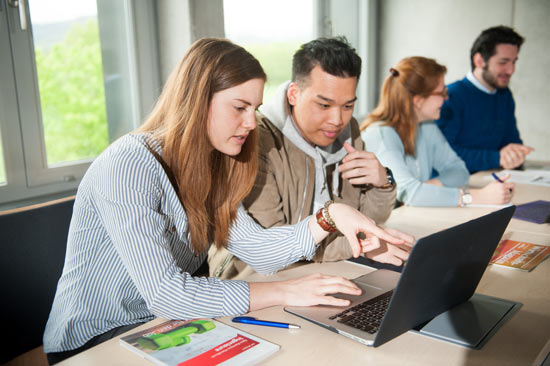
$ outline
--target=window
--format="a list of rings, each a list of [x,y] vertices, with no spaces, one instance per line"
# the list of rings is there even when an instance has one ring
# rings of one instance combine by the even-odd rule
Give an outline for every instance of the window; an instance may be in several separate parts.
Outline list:
[[[109,143],[108,137],[102,62],[96,0],[71,1],[63,3],[64,12],[56,11],[52,4],[42,0],[29,0],[30,18],[32,22],[33,44],[40,101],[43,136],[46,156],[46,166],[51,167],[79,161],[88,161],[98,155]]]
[[[268,0],[224,0],[224,17],[226,37],[245,48],[259,59],[268,77],[264,92],[264,102],[271,98],[279,84],[290,79],[292,56],[301,44],[318,37],[345,36],[363,60],[363,71],[356,90],[358,98],[354,110],[354,116],[360,121],[365,117],[368,111],[374,109],[378,87],[376,75],[377,59],[377,28],[378,0],[305,0],[301,1],[291,0],[272,1]]]
[[[280,84],[291,78],[292,57],[300,45],[316,37],[313,24],[314,16],[314,1],[299,1],[291,0],[269,1],[247,0],[223,0],[224,14],[225,34],[227,38],[244,47],[259,60],[268,77],[264,92],[264,102],[270,99]]]
[[[143,33],[157,28],[150,25],[155,22],[154,1],[66,0],[0,0],[0,66],[3,70],[0,80],[0,204],[8,202],[67,191],[74,191],[92,160],[104,150],[113,140],[137,127],[156,97],[160,82],[158,64],[150,60],[157,58],[155,35]],[[138,38],[136,24],[140,25]]]

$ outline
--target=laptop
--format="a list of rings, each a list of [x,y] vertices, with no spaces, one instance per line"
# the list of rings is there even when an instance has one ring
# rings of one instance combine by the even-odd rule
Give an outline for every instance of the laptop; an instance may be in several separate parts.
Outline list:
[[[440,314],[470,299],[473,294],[515,210],[515,206],[511,206],[420,239],[414,245],[402,273],[380,269],[352,280],[364,291],[358,296],[336,293],[337,297],[351,300],[349,307],[339,307],[323,305],[308,307],[285,306],[285,311],[367,345],[377,347],[413,328],[425,323]]]

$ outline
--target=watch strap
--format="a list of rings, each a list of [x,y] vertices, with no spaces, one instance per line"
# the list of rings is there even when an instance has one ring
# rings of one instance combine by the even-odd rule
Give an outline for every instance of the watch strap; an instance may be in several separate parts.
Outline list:
[[[387,188],[391,187],[395,185],[395,179],[394,179],[392,171],[387,167],[385,167],[387,180],[388,181],[385,185],[378,187],[381,188]]]
[[[329,213],[328,208],[332,203],[334,203],[331,199],[324,204],[324,206],[317,211],[316,216],[317,222],[325,232],[334,232],[338,231],[334,222],[331,217]]]

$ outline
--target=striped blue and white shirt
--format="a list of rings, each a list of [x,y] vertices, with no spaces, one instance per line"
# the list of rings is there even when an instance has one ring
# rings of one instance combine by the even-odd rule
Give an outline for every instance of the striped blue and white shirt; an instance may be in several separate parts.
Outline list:
[[[117,327],[152,320],[155,316],[173,319],[185,319],[243,314],[249,310],[249,287],[247,282],[190,276],[206,258],[206,252],[195,257],[189,239],[186,214],[168,177],[160,164],[146,147],[146,134],[130,134],[119,139],[104,151],[91,165],[80,184],[76,198],[69,233],[65,263],[43,339],[45,353],[60,352],[78,348],[94,337]],[[308,217],[297,225],[263,229],[240,206],[228,240],[228,250],[260,273],[272,273],[303,258],[311,259],[315,251],[315,244],[307,225]],[[160,154],[160,146],[152,147]]]

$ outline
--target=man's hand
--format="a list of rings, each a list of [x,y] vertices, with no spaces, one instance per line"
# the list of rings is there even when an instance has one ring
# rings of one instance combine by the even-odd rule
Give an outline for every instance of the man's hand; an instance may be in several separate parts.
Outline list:
[[[329,213],[335,224],[337,229],[347,238],[353,254],[355,258],[364,253],[376,251],[375,260],[396,265],[401,265],[403,261],[408,259],[411,244],[415,240],[411,236],[393,229],[385,229],[380,227],[370,218],[364,215],[353,207],[339,203],[333,203],[328,207]],[[318,225],[315,219],[315,225]]]
[[[415,242],[415,238],[412,236],[395,229],[389,228],[385,228],[384,230],[393,236],[400,239],[404,240],[404,244],[398,245],[390,244],[384,241],[380,241],[381,246],[373,250],[365,253],[365,257],[366,256],[371,259],[379,262],[386,263],[391,262],[391,259],[395,254],[396,249],[400,249],[405,251],[408,253],[412,248]]]
[[[513,169],[518,167],[523,164],[525,160],[525,156],[534,150],[533,148],[523,145],[514,143],[510,143],[504,147],[500,151],[500,166],[506,169]]]
[[[345,142],[344,146],[348,154],[343,158],[341,163],[338,168],[338,172],[342,174],[342,177],[348,180],[352,184],[356,185],[367,184],[371,184],[377,187],[381,187],[388,184],[386,170],[380,163],[374,153],[365,151],[358,151],[349,143]]]

